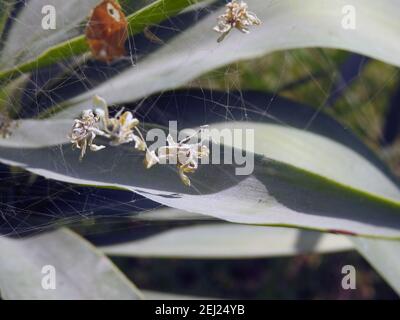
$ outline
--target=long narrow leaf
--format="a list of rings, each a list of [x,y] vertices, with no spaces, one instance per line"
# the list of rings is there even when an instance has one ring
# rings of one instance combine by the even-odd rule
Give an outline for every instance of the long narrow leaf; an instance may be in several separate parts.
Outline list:
[[[344,28],[342,22],[346,16],[342,9],[349,5],[348,1],[312,0],[303,1],[291,0],[248,0],[247,2],[251,11],[255,12],[263,22],[262,26],[253,28],[247,36],[234,29],[222,43],[215,42],[218,37],[212,29],[223,9],[218,9],[155,52],[139,61],[136,67],[129,69],[94,89],[70,101],[65,106],[77,105],[79,107],[66,110],[61,116],[75,115],[97,93],[112,103],[120,103],[133,101],[153,93],[182,86],[199,75],[216,68],[239,60],[257,57],[274,51],[310,47],[324,47],[344,49],[358,53],[400,66],[400,45],[398,39],[400,3],[396,0],[354,0],[351,4],[356,12],[356,30]]]
[[[283,256],[315,252],[332,252],[352,249],[351,241],[342,236],[323,234],[316,232],[285,228],[275,228],[229,224],[213,224],[176,228],[141,240],[121,243],[100,247],[102,251],[109,255],[123,256],[183,258],[209,258],[220,259],[267,257]],[[184,216],[184,212],[171,209],[160,211],[159,216],[165,215]]]
[[[250,121],[252,117],[260,119],[261,113],[249,107],[247,111],[247,121],[210,123],[212,128],[254,130],[255,138],[254,172],[246,176],[236,176],[237,164],[203,165],[192,177],[193,188],[182,185],[173,167],[159,165],[147,171],[142,165],[143,155],[132,151],[129,147],[108,148],[97,153],[89,153],[82,163],[78,159],[78,154],[68,144],[37,148],[1,147],[1,161],[6,164],[20,166],[32,172],[53,179],[85,185],[106,186],[130,190],[162,204],[184,210],[209,215],[232,222],[265,225],[293,226],[335,232],[390,238],[400,238],[400,214],[399,191],[396,185],[374,164],[349,147],[317,134],[285,125]],[[190,112],[195,122],[190,123],[192,127],[203,125],[209,111],[219,114],[212,100],[206,109],[202,99],[202,108],[192,108],[197,99],[189,95],[184,97],[179,113],[180,120],[189,125],[183,118]],[[285,100],[275,100],[275,108],[281,111],[286,109],[287,113],[296,112],[296,106],[285,105]],[[48,122],[48,132],[59,131]],[[239,103],[246,104],[243,93]],[[170,104],[169,109],[176,110],[175,104]],[[269,100],[265,98],[260,94],[261,102]],[[220,109],[225,112],[225,104]],[[30,140],[27,133],[26,144]]]
[[[2,60],[4,65],[2,67],[3,71],[0,72],[0,79],[31,71],[37,68],[48,66],[55,63],[89,51],[88,45],[84,36],[78,36],[60,43],[60,37],[56,37],[57,33],[52,34],[49,30],[46,35],[42,33],[36,37],[41,37],[42,46],[34,44],[37,48],[22,47],[26,49],[21,56],[19,47],[4,50]],[[175,15],[187,7],[197,2],[199,0],[157,0],[146,7],[138,11],[127,17],[129,34],[132,35],[142,32],[148,26],[156,24],[170,17]],[[62,1],[62,3],[67,3],[70,8],[74,8],[74,18],[78,18],[80,22],[87,16],[98,1],[96,0],[90,2],[84,1],[86,6],[82,7],[82,1],[75,1],[75,3]],[[27,37],[26,32],[21,32],[18,28],[15,41],[10,41],[10,43],[16,43],[20,46],[25,41],[18,41],[18,37]],[[50,34],[58,40],[56,45],[47,39],[47,34]],[[41,22],[40,17],[34,16],[36,19],[33,25],[37,25],[38,21]],[[62,37],[65,38],[66,32],[61,32]],[[41,8],[41,2],[35,9]],[[28,16],[32,16],[32,12],[28,12]],[[16,51],[18,54],[15,60]],[[59,11],[64,13],[64,10]]]
[[[73,232],[65,229],[60,230],[26,239],[11,239],[4,237],[0,238],[0,290],[2,299],[128,299],[141,299],[141,294],[110,261],[93,247]],[[43,287],[41,283],[47,283],[45,277],[50,275],[49,270],[46,266],[54,267],[55,273],[55,289]]]

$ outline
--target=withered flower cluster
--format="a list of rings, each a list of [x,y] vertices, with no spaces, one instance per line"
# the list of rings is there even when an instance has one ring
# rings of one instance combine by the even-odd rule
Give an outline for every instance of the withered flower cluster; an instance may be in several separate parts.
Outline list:
[[[17,123],[11,119],[10,119],[9,115],[5,112],[0,111],[0,138],[7,138],[11,136],[13,127],[17,127]]]
[[[222,35],[218,38],[218,42],[221,42],[229,33],[233,28],[235,28],[246,34],[250,32],[248,27],[255,25],[260,25],[261,21],[256,15],[248,10],[248,5],[243,1],[234,0],[226,4],[226,10],[224,14],[219,16],[217,26],[213,29]]]
[[[138,127],[140,123],[138,119],[134,117],[131,112],[121,109],[114,117],[110,117],[107,102],[99,96],[95,96],[93,99],[94,108],[83,111],[80,118],[74,120],[74,124],[69,137],[73,147],[81,150],[80,157],[80,161],[84,157],[88,148],[95,152],[103,149],[107,146],[101,145],[97,145],[93,142],[96,136],[102,136],[109,140],[109,145],[116,146],[133,142],[136,150],[145,152],[144,164],[147,170],[157,164],[163,164],[175,159],[180,177],[184,185],[191,186],[190,180],[186,174],[193,173],[198,169],[199,159],[208,157],[209,153],[209,148],[203,144],[203,140],[195,144],[189,144],[187,143],[193,136],[187,138],[183,141],[179,142],[175,142],[170,134],[167,138],[168,145],[161,147],[157,150],[150,151],[142,134]]]

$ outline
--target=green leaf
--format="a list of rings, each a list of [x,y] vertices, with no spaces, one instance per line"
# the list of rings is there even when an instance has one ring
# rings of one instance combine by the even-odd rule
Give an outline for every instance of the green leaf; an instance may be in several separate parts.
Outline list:
[[[26,86],[30,79],[30,77],[26,74],[24,74],[14,79],[7,83],[4,87],[0,88],[0,112],[4,112],[10,116],[15,116],[22,104],[22,100],[25,90]]]
[[[89,48],[83,35],[70,39],[69,33],[63,31],[57,32],[51,31],[41,32],[32,39],[42,39],[43,46],[35,43],[30,47],[25,46],[25,42],[20,39],[22,37],[27,37],[26,30],[26,23],[16,31],[15,41],[8,40],[11,44],[11,48],[3,51],[2,63],[3,61],[2,70],[0,73],[0,79],[14,76],[16,74],[28,72],[38,68],[44,67],[69,58],[88,52]],[[187,7],[199,1],[200,0],[158,0],[127,17],[129,34],[134,35],[140,33],[147,27],[158,23],[170,17],[175,15]],[[73,1],[52,0],[55,2],[60,2],[65,4],[74,13],[73,17],[78,21],[83,21],[85,17],[89,15],[90,11],[98,2],[98,0],[83,1],[74,1],[74,5],[69,3]],[[28,26],[35,26],[42,21],[36,17]],[[36,0],[38,3],[34,10],[41,10],[42,0]],[[26,13],[32,14],[32,9]],[[21,54],[21,44],[24,49]],[[59,39],[66,40],[60,43]],[[64,12],[63,8],[58,12]],[[46,38],[50,36],[50,41]],[[13,46],[12,47],[12,43],[17,43]],[[47,5],[49,1],[45,1]],[[76,29],[76,22],[74,26]]]
[[[398,242],[373,239],[367,239],[351,238],[356,248],[364,257],[382,276],[395,291],[400,295],[400,243]]]
[[[222,223],[209,224],[177,228],[143,239],[98,248],[108,255],[122,256],[177,258],[221,259],[287,256],[315,252],[325,253],[352,249],[351,241],[345,237],[341,236],[288,228],[276,228],[257,226],[250,226]],[[181,219],[187,215],[185,212],[172,209],[161,209],[154,212],[149,212],[151,220],[155,215],[160,219],[170,219],[175,216]]]
[[[40,175],[72,183],[128,189],[165,205],[188,211],[209,215],[225,220],[238,223],[289,226],[315,229],[320,231],[349,232],[353,234],[393,238],[399,238],[399,192],[397,186],[386,174],[381,162],[377,161],[368,149],[330,118],[319,114],[309,126],[310,116],[315,116],[315,111],[274,96],[268,114],[264,112],[266,101],[272,101],[271,95],[252,92],[240,92],[239,98],[233,93],[226,95],[216,92],[190,90],[182,92],[165,93],[154,102],[153,98],[140,102],[145,111],[149,105],[170,120],[177,116],[178,123],[193,126],[209,123],[213,126],[232,130],[236,128],[255,130],[256,147],[255,170],[250,176],[236,176],[236,165],[202,165],[192,178],[194,188],[187,188],[180,181],[173,167],[158,166],[146,171],[142,165],[143,154],[134,153],[129,146],[110,147],[97,153],[89,153],[82,163],[78,161],[78,152],[72,150],[69,144],[36,147],[41,136],[34,133],[35,129],[20,134],[21,126],[9,140],[0,140],[0,160],[7,164],[20,166]],[[60,121],[53,123],[49,121],[37,126],[43,133],[42,144],[53,135],[61,135],[67,143],[68,124],[61,128]],[[247,122],[226,122],[226,110],[228,104],[232,119],[242,118],[245,109]],[[319,128],[314,132],[296,129],[296,127]],[[327,138],[328,134],[334,134],[340,143]],[[12,142],[17,136],[26,137],[18,142]],[[176,103],[180,110],[175,116],[170,112],[176,112]]]
[[[12,239],[5,237],[0,238],[0,290],[2,299],[124,299],[140,299],[141,295],[134,285],[102,254],[84,240],[71,231],[64,229],[59,230],[24,239]],[[42,272],[42,268],[49,265],[55,267],[56,290],[45,290],[42,286],[42,279],[46,276]]]
[[[8,33],[0,58],[0,69],[7,69],[12,68],[17,72],[26,72],[22,69],[17,71],[20,66],[35,58],[50,48],[78,35],[81,31],[81,24],[89,14],[91,9],[98,3],[98,0],[87,0],[83,1],[77,0],[31,0],[23,6],[14,20]],[[45,14],[42,14],[42,8],[47,5],[52,5],[56,10],[56,30],[45,30],[42,26],[42,20]],[[41,65],[33,63],[31,67],[35,68]]]
[[[0,139],[0,145],[5,147],[22,148],[38,148],[52,146],[56,146],[60,144],[64,144],[68,142],[68,131],[72,128],[71,121],[67,119],[63,120],[42,120],[29,119],[18,121],[18,126],[13,131],[12,137],[8,139]],[[47,133],[52,132],[52,135]]]
[[[218,221],[218,219],[211,217],[191,212],[183,211],[167,208],[162,208],[160,209],[155,209],[150,211],[146,211],[135,214],[133,221],[138,221],[166,222],[171,221],[175,222],[182,221],[188,222],[193,221]]]
[[[79,105],[75,108],[66,110],[60,117],[68,117],[79,112],[82,107],[88,104],[94,94],[101,95],[112,104],[133,101],[153,93],[175,88],[184,85],[189,81],[211,70],[239,60],[254,58],[274,51],[310,47],[319,47],[338,48],[360,53],[400,67],[400,42],[398,41],[400,2],[396,0],[355,0],[350,3],[356,8],[356,30],[345,30],[341,24],[344,17],[342,11],[343,7],[350,4],[345,0],[332,1],[324,0],[309,0],[305,1],[289,0],[272,1],[258,0],[247,1],[250,10],[256,13],[263,22],[261,26],[251,28],[251,33],[246,35],[234,29],[222,43],[215,42],[218,37],[212,29],[216,22],[217,16],[224,12],[222,7],[201,20],[194,26],[183,32],[154,53],[141,59],[136,66],[125,71],[99,86],[73,99],[64,106]]]
[[[0,37],[3,37],[3,34],[6,23],[9,17],[13,7],[13,3],[10,1],[4,1],[0,2]],[[0,43],[0,52],[1,50],[2,45]]]
[[[238,165],[202,165],[192,178],[193,188],[188,188],[182,184],[173,168],[165,165],[146,170],[143,165],[143,154],[124,146],[117,148],[110,147],[96,153],[89,153],[81,163],[78,159],[78,153],[68,144],[46,147],[0,147],[0,161],[6,164],[19,166],[39,175],[58,180],[85,185],[104,186],[130,190],[165,205],[192,212],[209,215],[232,222],[251,224],[282,226],[293,226],[324,231],[344,232],[361,235],[400,239],[400,215],[399,190],[384,174],[356,152],[334,141],[310,132],[275,124],[244,122],[213,123],[210,128],[224,128],[229,130],[250,128],[255,131],[256,143],[255,168],[253,174],[246,176],[237,176],[235,170]],[[65,138],[69,132],[62,132],[57,122],[46,121],[39,128],[45,132],[61,132]],[[37,145],[36,135],[26,132],[17,135],[23,135],[25,144]]]

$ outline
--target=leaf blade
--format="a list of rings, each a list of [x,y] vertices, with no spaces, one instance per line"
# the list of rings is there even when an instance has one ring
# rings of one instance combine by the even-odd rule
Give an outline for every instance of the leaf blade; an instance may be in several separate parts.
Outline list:
[[[263,22],[262,26],[253,28],[249,36],[233,30],[227,39],[218,45],[216,41],[217,35],[213,34],[212,29],[216,22],[217,16],[223,12],[222,8],[213,12],[194,26],[175,38],[164,47],[140,61],[136,68],[129,69],[94,89],[69,101],[65,106],[78,105],[78,109],[70,108],[60,115],[66,117],[77,112],[95,94],[102,96],[112,104],[133,101],[154,93],[179,87],[206,72],[239,60],[250,59],[272,52],[297,48],[318,47],[338,48],[360,53],[395,65],[400,66],[400,46],[397,40],[397,32],[400,28],[396,13],[400,10],[400,4],[395,0],[373,1],[357,0],[352,2],[357,11],[357,30],[347,30],[341,27],[342,8],[348,4],[345,0],[331,1],[309,0],[306,4],[293,0],[275,1],[249,0],[249,8],[259,16]],[[370,46],[370,43],[377,41],[378,45]]]
[[[321,234],[317,232],[286,228],[276,228],[240,225],[223,223],[208,223],[194,226],[175,228],[147,238],[128,242],[100,246],[100,250],[108,255],[117,256],[132,256],[153,258],[158,257],[166,258],[203,259],[243,259],[266,257],[288,256],[313,252],[323,253],[350,250],[352,246],[351,241],[344,237],[330,234]],[[159,219],[173,217],[185,216],[185,212],[172,209],[162,209],[155,212]],[[147,219],[145,214],[142,219]]]
[[[0,289],[3,298],[8,299],[136,299],[141,298],[141,294],[109,260],[76,234],[66,229],[61,229],[56,231],[25,239],[11,239],[4,237],[0,238],[0,250],[2,258],[0,265]],[[43,276],[42,268],[47,265],[55,266],[56,273],[56,290],[44,290],[41,285]]]
[[[42,68],[77,55],[83,54],[89,51],[89,47],[84,36],[81,35],[52,46],[47,45],[47,48],[36,53],[35,59],[27,58],[24,62],[20,63],[16,66],[12,66],[11,64],[7,64],[8,68],[4,68],[0,73],[0,79],[2,79],[15,76],[17,74],[29,72],[38,68]],[[157,0],[145,7],[127,17],[128,25],[128,31],[130,35],[134,35],[143,31],[147,26],[158,23],[165,19],[178,13],[185,8],[199,1],[200,0]],[[99,2],[96,0],[91,4],[90,2],[86,12],[88,12]],[[80,13],[85,12],[85,9],[79,11]]]

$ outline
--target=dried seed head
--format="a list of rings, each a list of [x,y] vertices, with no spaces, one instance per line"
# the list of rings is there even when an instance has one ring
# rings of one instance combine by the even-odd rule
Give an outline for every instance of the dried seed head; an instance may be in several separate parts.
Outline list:
[[[150,169],[152,167],[156,164],[159,163],[159,159],[154,151],[147,150],[146,153],[145,159],[144,160],[144,164],[146,168],[146,169]]]
[[[139,120],[133,117],[132,113],[128,111],[124,112],[123,108],[117,113],[115,117],[110,117],[107,102],[101,96],[94,96],[93,101],[94,110],[84,110],[80,118],[76,119],[70,135],[71,142],[73,146],[81,150],[81,154],[80,158],[82,159],[86,152],[87,146],[89,146],[92,151],[97,151],[106,147],[104,146],[98,146],[93,143],[93,141],[98,134],[110,140],[109,144],[115,146],[132,142],[134,142],[136,150],[144,151],[148,148],[139,129],[137,128],[139,124]]]
[[[209,153],[208,147],[202,144],[203,140],[198,143],[192,144],[186,143],[203,131],[204,126],[195,134],[179,142],[175,142],[170,134],[167,138],[168,145],[160,148],[156,151],[150,151],[139,128],[139,120],[133,117],[131,112],[121,109],[114,117],[110,117],[107,102],[102,98],[96,95],[93,99],[94,110],[84,110],[79,118],[74,120],[74,124],[69,137],[73,146],[81,150],[80,159],[84,157],[87,147],[94,152],[106,147],[101,145],[99,146],[93,143],[94,139],[99,135],[109,139],[109,144],[116,146],[132,142],[135,144],[135,149],[146,152],[144,160],[144,165],[148,169],[161,162],[160,160],[176,160],[178,170],[181,180],[185,185],[190,186],[191,182],[187,175],[189,173],[193,173],[197,170],[199,159],[208,157]]]
[[[95,111],[102,121],[103,125],[103,130],[110,140],[111,140],[110,145],[116,146],[134,141],[135,143],[135,148],[141,151],[146,151],[146,145],[140,132],[137,128],[139,124],[139,120],[133,117],[132,113],[128,111],[124,112],[123,113],[124,109],[122,109],[117,113],[115,117],[110,117],[107,102],[102,98],[96,95],[93,99],[93,104],[95,108]],[[134,134],[135,130],[138,135]]]
[[[133,117],[132,113],[127,111],[120,115],[115,118],[109,119],[109,122],[105,130],[110,136],[111,142],[110,144],[115,146],[135,141],[135,147],[141,146],[141,141],[140,137],[136,136],[133,131],[139,124],[139,121]]]
[[[185,185],[190,186],[191,184],[189,179],[186,174],[189,173],[193,173],[197,170],[198,166],[198,161],[209,156],[209,148],[200,142],[195,144],[190,144],[179,142],[174,141],[171,135],[168,135],[167,139],[168,145],[158,149],[158,160],[174,160],[177,164],[179,175],[182,181]]]
[[[218,42],[221,42],[234,27],[244,33],[249,33],[248,26],[259,25],[262,23],[253,12],[248,11],[248,5],[243,1],[234,0],[226,5],[226,10],[224,14],[219,16],[217,26],[213,29],[222,35],[218,38]]]
[[[82,160],[86,152],[87,147],[89,147],[91,151],[98,151],[106,147],[104,146],[98,146],[93,143],[96,135],[103,135],[103,132],[98,128],[99,121],[99,117],[94,114],[92,110],[86,110],[82,112],[80,119],[74,119],[74,124],[72,128],[71,132],[69,136],[71,142],[73,146],[81,150],[80,160]]]
[[[0,137],[5,139],[9,137],[10,137],[13,124],[13,122],[10,118],[7,113],[0,112]]]

